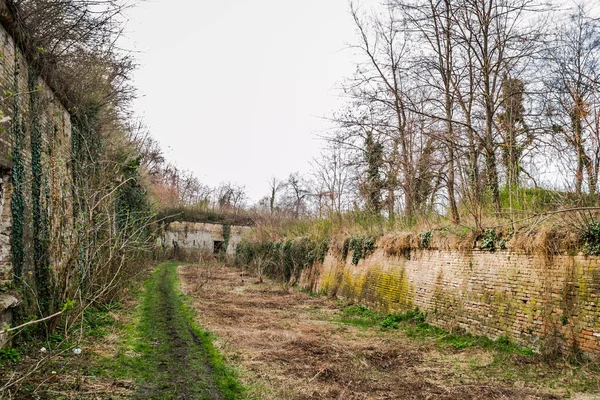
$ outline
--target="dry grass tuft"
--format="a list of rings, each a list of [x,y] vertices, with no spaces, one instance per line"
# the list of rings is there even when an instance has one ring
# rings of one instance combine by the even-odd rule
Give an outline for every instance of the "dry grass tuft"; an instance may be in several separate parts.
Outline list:
[[[448,229],[441,229],[432,231],[430,243],[430,248],[444,250],[470,251],[474,249],[478,234],[472,229],[464,229],[450,228]]]
[[[521,230],[516,232],[508,243],[508,247],[513,250],[522,251],[528,254],[540,255],[549,261],[554,256],[566,252],[573,252],[577,249],[579,242],[579,235],[575,232],[567,227],[554,224],[551,225],[540,225],[536,230]]]
[[[415,233],[409,232],[403,232],[399,233],[395,233],[386,235],[378,240],[378,247],[382,248],[387,256],[397,256],[404,255],[406,252],[419,247],[419,238]]]

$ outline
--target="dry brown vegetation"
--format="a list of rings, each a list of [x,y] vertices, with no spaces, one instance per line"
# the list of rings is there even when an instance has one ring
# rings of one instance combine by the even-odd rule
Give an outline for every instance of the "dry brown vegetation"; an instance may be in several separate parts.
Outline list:
[[[526,358],[513,354],[499,354],[476,347],[460,350],[441,345],[432,340],[408,338],[402,331],[384,331],[377,327],[365,328],[339,323],[341,302],[323,297],[316,297],[293,290],[282,290],[282,286],[271,283],[259,284],[256,277],[241,274],[237,269],[222,267],[212,273],[208,283],[203,266],[180,267],[182,290],[191,297],[201,325],[218,336],[220,348],[231,361],[239,366],[242,380],[251,387],[253,397],[270,399],[565,399],[573,388],[583,387],[589,376],[565,366],[549,366],[535,358]]]
[[[135,302],[131,299],[123,304],[123,308],[107,314],[116,323],[105,326],[106,332],[100,337],[82,337],[80,345],[65,342],[57,343],[55,349],[50,348],[47,353],[42,353],[32,344],[19,364],[3,366],[0,370],[0,399],[28,399],[32,398],[49,399],[122,399],[131,398],[136,388],[135,379],[127,377],[115,378],[106,374],[98,373],[102,368],[100,361],[115,358],[123,345],[123,326],[133,323]],[[80,347],[82,351],[80,355],[75,355],[72,351],[74,347]]]
[[[419,247],[419,239],[416,234],[408,232],[405,233],[389,234],[380,239],[379,246],[383,248],[384,252],[389,256],[395,256],[403,254],[406,251],[415,248]]]

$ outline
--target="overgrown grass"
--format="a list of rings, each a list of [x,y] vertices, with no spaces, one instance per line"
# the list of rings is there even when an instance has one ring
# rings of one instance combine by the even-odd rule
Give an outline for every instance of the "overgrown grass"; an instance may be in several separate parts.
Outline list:
[[[146,283],[142,303],[132,324],[125,326],[123,345],[115,359],[107,360],[99,372],[118,378],[134,378],[140,387],[138,394],[139,398],[151,398],[162,399],[177,398],[183,392],[192,398],[205,399],[212,399],[216,390],[226,399],[239,399],[245,397],[245,389],[238,381],[234,370],[228,366],[214,344],[214,337],[194,324],[195,314],[188,304],[185,296],[178,294],[176,269],[179,263],[172,262],[161,265]]]
[[[466,333],[462,334],[450,333],[440,328],[431,325],[425,322],[426,316],[418,308],[404,313],[380,314],[364,306],[351,305],[342,310],[339,322],[365,328],[377,326],[383,330],[402,330],[410,338],[417,340],[434,340],[439,346],[448,346],[458,350],[476,347],[499,352],[529,356],[535,355],[532,349],[520,347],[512,342],[505,336],[493,340],[483,336],[477,336]]]
[[[111,312],[119,310],[124,306],[119,302],[115,302],[107,305],[96,308],[89,308],[84,311],[83,320],[83,326],[88,336],[99,338],[104,336],[108,333],[107,329],[115,324],[116,320],[111,316]]]

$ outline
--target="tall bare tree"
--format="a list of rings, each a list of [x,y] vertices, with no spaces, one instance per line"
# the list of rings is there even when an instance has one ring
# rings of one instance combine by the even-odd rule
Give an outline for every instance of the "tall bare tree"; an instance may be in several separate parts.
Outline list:
[[[575,157],[574,179],[575,192],[581,196],[586,176],[589,193],[596,196],[598,183],[598,170],[600,163],[600,144],[598,140],[598,113],[600,108],[600,24],[597,19],[592,18],[584,5],[580,4],[572,14],[568,16],[568,21],[560,26],[553,43],[546,55],[545,60],[550,69],[546,81],[546,88],[550,101],[549,113],[553,121],[554,129],[558,139],[564,141]]]
[[[327,146],[318,158],[314,158],[312,164],[314,177],[322,189],[316,194],[329,200],[329,212],[339,214],[341,213],[347,200],[346,198],[351,174],[351,167],[348,153],[339,142],[329,141]]]

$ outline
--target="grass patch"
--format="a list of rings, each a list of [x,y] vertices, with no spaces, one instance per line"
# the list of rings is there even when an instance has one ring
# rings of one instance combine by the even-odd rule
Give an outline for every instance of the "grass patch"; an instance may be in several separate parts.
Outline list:
[[[114,325],[115,321],[111,314],[111,312],[122,309],[122,303],[116,302],[107,305],[95,308],[89,308],[84,311],[83,318],[83,327],[87,336],[98,338],[104,337],[107,333],[107,329]]]
[[[393,314],[389,314],[382,319],[380,326],[384,329],[398,329],[400,323],[405,322],[410,322],[423,323],[425,320],[425,315],[416,308],[413,310],[405,313]]]
[[[379,324],[382,318],[381,314],[378,314],[364,306],[351,305],[347,307],[343,310],[341,315],[340,322],[348,324],[365,328],[375,326]]]
[[[459,350],[475,347],[507,354],[518,354],[526,356],[534,356],[533,349],[523,348],[511,342],[508,337],[504,336],[494,340],[485,337],[468,334],[449,333],[443,329],[436,327],[425,322],[426,315],[417,308],[408,312],[383,315],[375,312],[364,306],[350,305],[343,310],[339,322],[365,328],[378,326],[383,330],[403,330],[407,337],[418,340],[434,340],[439,346],[447,346]]]

